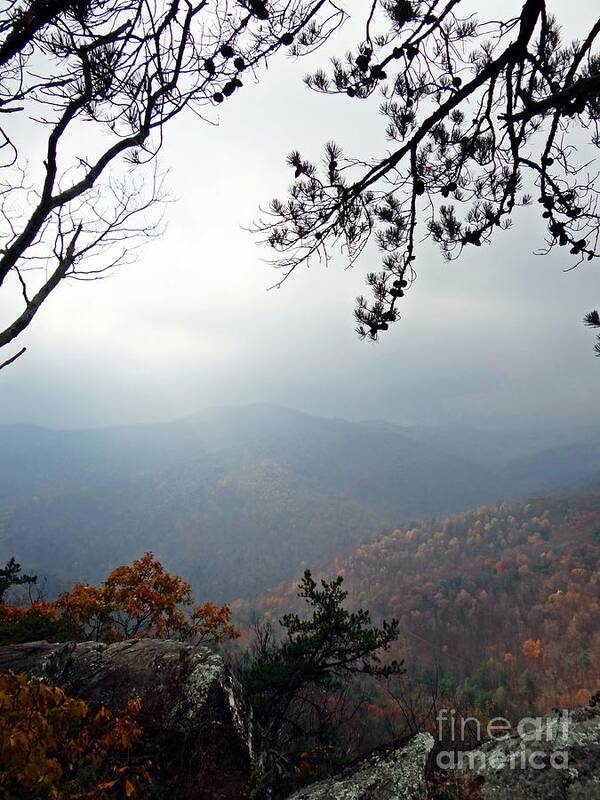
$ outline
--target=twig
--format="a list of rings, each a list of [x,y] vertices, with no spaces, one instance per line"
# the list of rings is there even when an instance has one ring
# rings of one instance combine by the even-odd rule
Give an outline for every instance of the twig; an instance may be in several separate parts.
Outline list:
[[[23,347],[20,351],[10,358],[0,364],[0,370],[8,366],[17,360],[21,356],[25,353],[27,348]]]

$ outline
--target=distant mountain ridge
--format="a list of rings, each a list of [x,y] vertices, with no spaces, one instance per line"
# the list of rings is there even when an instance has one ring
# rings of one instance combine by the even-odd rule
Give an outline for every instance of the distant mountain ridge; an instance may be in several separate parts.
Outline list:
[[[172,423],[58,432],[32,426],[0,426],[0,559],[15,555],[26,567],[49,575],[54,590],[75,580],[99,580],[113,567],[150,549],[170,568],[193,581],[197,596],[221,600],[258,595],[299,572],[304,566],[320,562],[385,529],[420,518],[461,511],[476,504],[526,495],[541,488],[567,484],[568,463],[561,472],[561,453],[554,448],[552,462],[544,473],[544,441],[554,446],[557,439],[539,440],[529,450],[502,444],[508,456],[517,452],[519,461],[498,457],[497,448],[488,458],[479,432],[463,432],[453,447],[451,438],[427,429],[407,429],[381,423],[358,423],[317,417],[273,406],[214,408]],[[577,471],[578,483],[600,471],[600,436],[587,445],[585,467]],[[569,465],[576,457],[577,444],[570,444]],[[532,480],[527,479],[527,459],[531,459]]]
[[[382,426],[389,430],[395,430],[416,441],[434,446],[444,452],[492,467],[503,469],[519,461],[525,462],[530,457],[534,458],[545,457],[553,453],[560,458],[561,451],[581,447],[600,447],[600,427],[581,427],[558,429],[525,430],[513,429],[493,431],[462,426],[400,426],[377,420],[363,423],[375,426]]]

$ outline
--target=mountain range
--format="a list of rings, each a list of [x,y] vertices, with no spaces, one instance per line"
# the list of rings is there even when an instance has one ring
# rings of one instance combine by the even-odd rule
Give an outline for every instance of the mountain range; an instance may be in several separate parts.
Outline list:
[[[600,476],[600,430],[488,432],[469,429],[409,428],[378,421],[356,422],[323,418],[273,406],[214,408],[172,423],[83,430],[56,430],[24,425],[0,426],[0,561],[14,555],[24,567],[47,577],[50,595],[70,586],[74,580],[99,581],[114,567],[152,550],[169,569],[191,580],[197,598],[224,601],[261,594],[309,566],[320,563],[385,530],[413,520],[462,511],[474,505],[524,497],[561,487],[590,485]]]

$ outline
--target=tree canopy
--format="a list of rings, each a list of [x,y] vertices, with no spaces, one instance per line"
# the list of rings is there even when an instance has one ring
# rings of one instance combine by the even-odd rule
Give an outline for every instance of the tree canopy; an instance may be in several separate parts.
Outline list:
[[[287,159],[295,178],[286,200],[273,200],[257,227],[275,251],[283,282],[299,266],[315,259],[329,260],[332,250],[340,246],[353,264],[372,238],[381,252],[381,268],[366,275],[371,297],[358,297],[355,312],[359,336],[375,340],[399,318],[400,302],[417,277],[419,243],[428,238],[437,243],[448,260],[459,257],[465,247],[482,247],[498,232],[509,228],[516,210],[536,202],[546,226],[545,240],[539,244],[541,254],[565,247],[569,268],[598,257],[599,214],[596,152],[600,142],[600,18],[593,19],[576,42],[563,42],[559,23],[544,0],[526,0],[518,16],[498,20],[472,14],[460,0],[370,0],[363,38],[351,53],[333,59],[330,70],[319,70],[305,79],[310,88],[320,93],[346,95],[350,102],[360,102],[380,91],[389,152],[371,157],[345,155],[334,141],[327,143],[322,167],[295,151]],[[597,317],[590,316],[586,321],[594,327]]]
[[[77,583],[70,592],[63,593],[56,601],[48,602],[38,599],[24,605],[6,602],[1,589],[17,585],[36,583],[37,577],[20,574],[20,567],[12,558],[0,573],[0,644],[9,644],[43,638],[59,641],[66,639],[107,641],[111,642],[140,637],[171,638],[207,644],[220,644],[226,640],[238,638],[241,632],[231,623],[231,609],[228,605],[220,606],[208,601],[194,608],[191,586],[179,576],[170,574],[152,553],[148,552],[130,564],[116,567],[99,586]]]

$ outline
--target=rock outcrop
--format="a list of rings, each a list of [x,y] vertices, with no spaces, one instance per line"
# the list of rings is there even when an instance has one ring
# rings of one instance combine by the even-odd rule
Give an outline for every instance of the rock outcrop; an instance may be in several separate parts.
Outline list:
[[[133,695],[141,699],[144,751],[154,762],[156,797],[172,800],[244,800],[254,762],[249,715],[237,684],[221,658],[206,648],[159,640],[133,640],[108,645],[94,642],[58,644],[42,642],[0,647],[0,673],[11,670],[39,676],[64,687],[74,696],[115,709],[124,707]],[[479,748],[456,755],[442,751],[429,733],[420,733],[402,746],[376,751],[333,777],[296,791],[288,800],[424,800],[428,798],[477,798],[481,800],[600,800],[600,704],[560,715],[531,721],[503,740],[492,740]],[[453,763],[444,760],[451,754]]]
[[[140,698],[145,750],[156,764],[155,779],[159,796],[175,800],[239,800],[244,796],[252,762],[252,745],[248,715],[236,684],[221,658],[207,649],[175,642],[146,639],[126,641],[108,645],[94,642],[59,644],[41,642],[0,647],[0,674],[10,670],[40,676],[55,684],[64,686],[73,696],[112,708],[124,707],[132,695]]]
[[[340,776],[320,782],[296,792],[287,800],[424,800],[428,798],[483,800],[600,800],[600,706],[591,706],[549,717],[526,721],[505,740],[492,740],[477,749],[457,754],[441,751],[429,734],[419,733],[404,747],[370,756],[345,770]],[[440,769],[441,765],[449,766],[450,756],[455,769]]]
[[[434,738],[428,733],[419,733],[404,747],[370,755],[335,778],[324,780],[294,793],[288,800],[422,800],[426,799],[425,769],[428,758],[434,744]]]
[[[504,741],[491,741],[469,755],[468,770],[480,780],[479,791],[483,800],[600,800],[600,708],[593,706],[533,721],[523,727],[523,736],[516,732]]]

